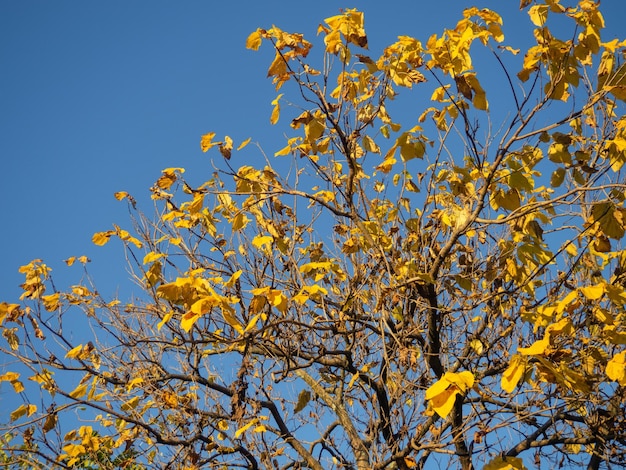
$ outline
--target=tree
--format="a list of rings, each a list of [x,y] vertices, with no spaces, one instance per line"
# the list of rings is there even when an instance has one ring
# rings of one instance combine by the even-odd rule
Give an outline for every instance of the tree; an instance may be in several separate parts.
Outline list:
[[[1,376],[25,401],[7,417],[0,461],[13,467],[110,468],[300,468],[402,469],[449,465],[461,468],[520,469],[525,465],[599,468],[626,464],[626,252],[623,247],[626,213],[622,168],[626,160],[626,66],[622,64],[626,41],[602,41],[603,18],[597,3],[587,0],[566,7],[557,0],[520,2],[534,26],[534,45],[523,53],[504,43],[501,16],[487,9],[467,8],[454,28],[423,41],[402,35],[377,58],[369,55],[362,11],[344,10],[318,27],[324,43],[317,59],[308,39],[275,27],[254,31],[245,45],[255,51],[265,42],[275,53],[267,74],[277,89],[270,123],[290,122],[286,144],[269,159],[261,150],[207,133],[200,146],[217,157],[209,181],[193,186],[181,168],[167,168],[151,189],[157,213],[146,216],[128,192],[114,196],[129,203],[133,229],[115,228],[93,235],[96,246],[120,238],[142,296],[123,302],[100,293],[88,278],[64,291],[55,287],[49,267],[38,259],[19,269],[25,276],[20,303],[1,303],[2,353],[15,367]],[[392,110],[421,101],[413,122],[395,123]],[[87,266],[87,257],[67,259],[66,263]],[[70,333],[82,321],[80,342]]]

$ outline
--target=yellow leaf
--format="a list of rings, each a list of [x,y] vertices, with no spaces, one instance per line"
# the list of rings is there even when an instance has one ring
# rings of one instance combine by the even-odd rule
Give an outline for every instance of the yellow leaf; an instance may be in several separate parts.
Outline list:
[[[161,189],[165,190],[169,189],[172,185],[178,178],[177,173],[184,173],[184,168],[168,168],[163,170],[162,171],[162,175],[156,182],[156,186]]]
[[[492,460],[486,465],[483,468],[483,470],[527,470],[523,463],[522,459],[517,457],[506,457],[499,456]]]
[[[511,359],[510,365],[503,374],[501,381],[501,388],[505,391],[509,393],[513,391],[523,376],[525,371],[526,362],[522,356],[516,353]]]
[[[122,411],[129,411],[136,408],[138,406],[140,399],[138,396],[136,396],[122,404],[120,407]]]
[[[626,386],[626,351],[624,351],[615,355],[607,364],[606,369],[606,374],[611,380],[616,381],[622,386]]]
[[[140,377],[137,377],[133,379],[127,384],[127,391],[129,391],[136,386],[142,384],[144,381],[144,379]]]
[[[466,81],[473,91],[474,95],[472,102],[477,109],[482,110],[488,110],[488,103],[486,99],[486,94],[484,90],[480,84],[477,78],[475,73],[468,73],[464,75]]]
[[[161,253],[149,252],[144,256],[143,261],[143,265],[148,264],[153,262],[165,256]]]
[[[455,387],[450,385],[450,387],[439,393],[430,398],[430,402],[433,409],[441,418],[446,418],[452,409],[454,405],[457,395],[460,391]]]
[[[11,382],[17,380],[20,376],[20,374],[15,372],[8,372],[0,376],[0,382],[7,381]]]
[[[380,147],[376,144],[372,138],[367,135],[363,137],[363,145],[365,149],[369,152],[380,154],[381,152]]]
[[[474,351],[478,354],[482,354],[484,350],[484,346],[481,340],[477,339],[475,339],[470,342],[470,345]]]
[[[222,308],[222,315],[225,321],[232,327],[240,334],[244,334],[244,329],[242,325],[238,320],[235,315],[234,309],[224,306]]]
[[[279,101],[283,94],[279,94],[271,103],[274,107],[271,114],[270,121],[272,125],[276,124],[279,118],[280,112],[280,106]]]
[[[141,241],[136,238],[132,236],[125,230],[119,228],[119,227],[115,226],[116,230],[116,234],[121,240],[129,242],[133,244],[138,248],[141,248],[143,245]]]
[[[246,227],[250,220],[243,212],[238,212],[233,219],[232,224],[232,229],[233,231],[237,231],[241,230]]]
[[[158,331],[160,331],[163,326],[171,319],[173,315],[173,311],[169,311],[158,324],[157,327]]]
[[[574,332],[574,328],[572,323],[569,318],[563,318],[555,323],[549,325],[546,329],[546,336],[551,335],[555,335],[563,334],[570,335]]]
[[[125,198],[129,197],[129,195],[128,193],[124,191],[122,191],[114,193],[114,197],[118,200],[122,200]]]
[[[21,381],[19,381],[20,374],[13,372],[8,372],[0,376],[0,382],[6,381],[10,382],[13,387],[15,392],[18,393],[24,391],[24,387]]]
[[[258,422],[258,419],[254,419],[242,427],[241,427],[235,432],[234,437],[236,439],[248,429],[254,425]]]
[[[577,256],[578,252],[577,248],[573,243],[569,242],[565,248],[565,250],[569,255],[573,256]]]
[[[75,359],[79,358],[83,350],[83,345],[81,344],[77,346],[76,346],[66,353],[65,358]]]
[[[211,142],[214,137],[216,133],[214,132],[209,132],[201,137],[201,141],[200,145],[203,152],[207,152],[210,148],[219,144],[216,142]]]
[[[228,288],[229,287],[233,287],[243,272],[242,270],[238,270],[232,274],[228,281],[224,283],[224,287]]]
[[[75,399],[79,399],[83,397],[87,392],[88,383],[84,383],[83,384],[79,384],[72,392],[70,392],[69,396]]]
[[[181,321],[181,327],[184,331],[189,332],[192,327],[197,321],[201,316],[201,314],[195,313],[191,311],[189,311],[182,316]]]
[[[549,5],[534,5],[529,9],[528,13],[533,24],[540,27],[544,25],[547,20]]]
[[[262,41],[262,36],[259,30],[257,28],[257,30],[250,34],[247,39],[246,42],[246,48],[249,49],[257,51],[261,45]]]
[[[111,236],[116,232],[113,231],[108,231],[104,232],[99,232],[94,234],[92,238],[92,242],[96,245],[101,246],[105,245],[109,240]]]
[[[241,150],[249,144],[251,140],[251,138],[248,138],[242,142],[237,148],[237,151]]]
[[[35,413],[37,409],[36,405],[30,404],[23,404],[11,413],[10,416],[11,421],[14,421],[24,416],[30,417]]]
[[[518,348],[518,353],[525,355],[543,355],[545,351],[549,346],[550,342],[549,343],[549,337],[541,340],[535,341],[530,347],[524,348]]]
[[[49,295],[45,295],[41,297],[43,303],[46,310],[50,312],[53,312],[59,309],[60,303],[60,293],[57,293]]]
[[[474,385],[474,375],[468,371],[464,371],[459,373],[446,372],[440,380],[427,389],[425,396],[426,400],[430,400],[431,407],[440,417],[445,418],[451,411],[457,395],[465,392]]]
[[[252,330],[258,321],[260,317],[266,318],[264,317],[267,316],[263,313],[258,313],[252,317],[246,326],[243,332],[244,333],[245,333]]]
[[[252,244],[255,248],[260,249],[264,247],[270,247],[273,240],[273,237],[269,236],[266,236],[256,235],[252,241]]]

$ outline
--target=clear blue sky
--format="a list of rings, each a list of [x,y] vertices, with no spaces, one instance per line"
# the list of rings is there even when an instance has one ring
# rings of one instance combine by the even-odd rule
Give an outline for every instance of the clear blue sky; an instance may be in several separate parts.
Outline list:
[[[62,279],[71,272],[61,261],[69,256],[86,254],[94,261],[91,268],[102,281],[101,293],[114,293],[118,285],[127,284],[120,245],[115,243],[103,248],[92,246],[92,233],[111,228],[112,223],[127,227],[126,205],[113,199],[114,191],[127,190],[150,212],[148,187],[158,178],[161,168],[183,166],[193,180],[200,182],[209,177],[210,157],[200,152],[199,137],[208,131],[231,135],[237,142],[250,136],[270,154],[285,145],[281,138],[285,123],[271,129],[268,119],[275,92],[265,76],[272,52],[265,44],[258,54],[244,48],[246,36],[258,27],[276,26],[314,38],[318,23],[343,7],[358,7],[364,14],[373,56],[402,33],[424,40],[444,26],[453,27],[465,6],[489,7],[504,14],[506,35],[516,47],[521,39],[529,42],[531,27],[525,15],[517,11],[518,0],[468,1],[464,0],[383,2],[372,0],[345,3],[336,1],[300,2],[270,1],[240,2],[137,0],[78,1],[6,0],[0,4],[0,156],[2,163],[0,202],[3,226],[0,235],[3,258],[0,264],[0,300],[15,301],[23,278],[16,269],[34,258],[43,258]],[[626,4],[623,0],[602,0],[608,26],[606,40],[623,33]]]

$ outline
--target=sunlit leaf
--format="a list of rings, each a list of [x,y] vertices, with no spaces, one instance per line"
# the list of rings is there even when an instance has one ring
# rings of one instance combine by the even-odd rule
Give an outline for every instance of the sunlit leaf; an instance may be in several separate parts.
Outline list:
[[[202,152],[206,152],[212,147],[219,144],[218,142],[214,142],[212,141],[216,134],[215,132],[209,132],[208,134],[202,135],[200,144]]]
[[[10,413],[10,418],[11,422],[15,421],[25,416],[28,417],[32,416],[37,410],[36,405],[32,404],[23,404]]]
[[[74,390],[69,393],[69,396],[75,399],[80,399],[85,396],[87,392],[88,384],[86,383],[80,383]]]
[[[501,388],[508,393],[512,393],[515,388],[524,374],[526,366],[526,362],[520,354],[516,354],[511,357],[510,365],[502,375],[501,384]]]
[[[526,347],[518,348],[518,352],[523,355],[543,355],[550,344],[549,338],[545,338],[540,340],[535,341],[530,347]]]
[[[237,151],[241,150],[249,144],[251,140],[251,138],[248,138],[242,142],[237,148]]]
[[[108,242],[110,238],[115,232],[113,231],[108,231],[104,232],[99,232],[94,234],[92,238],[92,242],[96,245],[100,246],[104,245]]]
[[[526,470],[526,469],[521,458],[515,457],[498,456],[483,467],[483,470]]]
[[[606,370],[606,374],[611,380],[616,381],[622,386],[626,386],[626,350],[617,354],[607,363]]]
[[[255,31],[249,35],[246,41],[246,48],[254,50],[258,50],[261,45],[262,41],[262,36],[259,30]]]
[[[270,123],[273,125],[277,123],[280,115],[280,105],[279,101],[283,94],[280,94],[270,103],[274,106],[271,115],[270,119]]]

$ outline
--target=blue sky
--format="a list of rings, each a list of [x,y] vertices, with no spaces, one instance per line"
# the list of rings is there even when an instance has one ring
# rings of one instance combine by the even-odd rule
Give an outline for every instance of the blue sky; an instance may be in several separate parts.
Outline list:
[[[529,43],[532,27],[515,0],[502,1],[386,2],[371,0],[348,3],[333,1],[309,2],[232,2],[139,0],[95,2],[27,0],[0,4],[0,114],[2,174],[0,205],[3,221],[0,239],[4,257],[0,267],[0,300],[15,301],[23,278],[16,269],[34,258],[43,258],[61,278],[70,273],[61,261],[70,256],[89,255],[102,293],[112,293],[126,283],[123,254],[119,243],[102,248],[91,245],[92,233],[111,228],[112,223],[127,227],[126,205],[113,199],[113,192],[124,190],[134,195],[150,214],[149,189],[164,167],[186,167],[188,176],[199,183],[210,176],[210,157],[199,150],[200,135],[211,131],[232,136],[236,143],[250,136],[261,144],[268,155],[283,147],[284,122],[273,128],[269,124],[270,103],[276,94],[265,76],[272,52],[265,44],[257,54],[244,48],[246,36],[258,27],[276,25],[290,32],[302,32],[313,41],[318,24],[344,7],[356,7],[363,11],[373,56],[402,33],[424,40],[445,26],[453,27],[465,6],[491,7],[505,16],[504,32],[515,47]],[[605,40],[622,33],[626,4],[621,0],[602,1],[608,28]],[[75,272],[68,282],[77,281]]]

